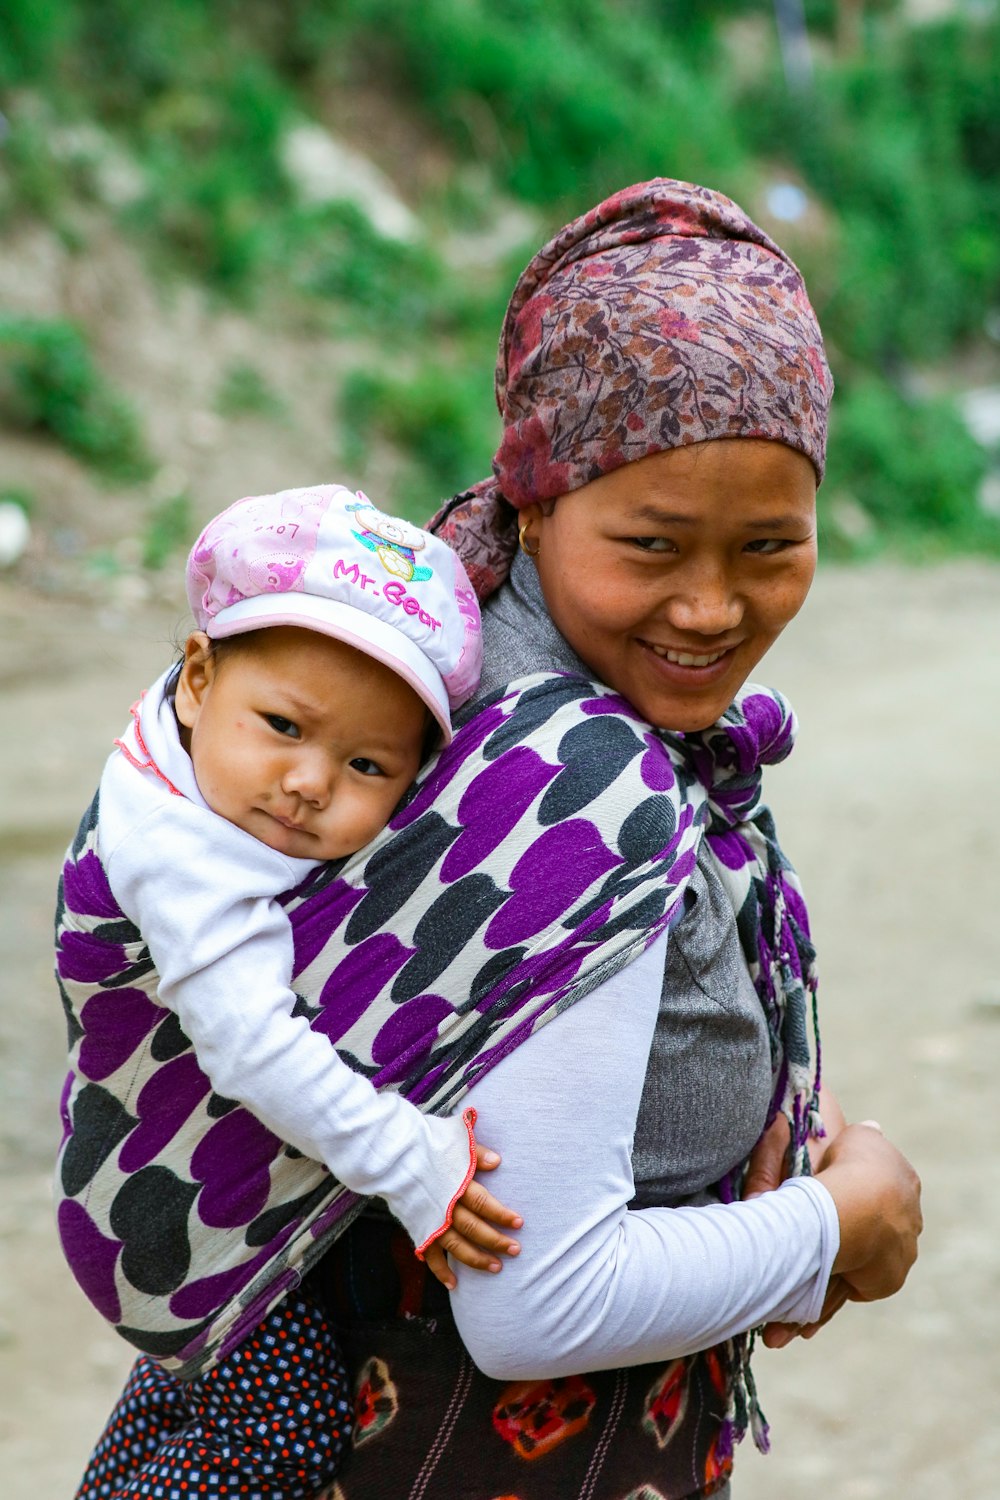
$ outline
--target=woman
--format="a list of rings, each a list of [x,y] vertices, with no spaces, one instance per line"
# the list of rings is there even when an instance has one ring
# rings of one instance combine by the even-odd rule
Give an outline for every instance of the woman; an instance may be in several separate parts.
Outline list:
[[[494,1279],[459,1274],[452,1305],[414,1270],[389,1222],[364,1216],[322,1265],[328,1295],[352,1348],[362,1392],[354,1452],[340,1480],[342,1500],[383,1495],[663,1500],[725,1492],[744,1403],[755,1406],[738,1333],[764,1321],[772,1344],[830,1317],[845,1301],[887,1296],[899,1288],[916,1253],[920,1189],[911,1168],[874,1129],[843,1124],[833,1101],[827,1104],[828,1141],[808,1200],[780,1181],[790,1133],[793,1171],[807,1133],[805,1089],[788,1087],[804,1060],[802,989],[812,982],[805,912],[773,842],[748,892],[735,875],[745,860],[738,843],[771,830],[762,817],[704,838],[683,908],[667,935],[475,1083],[470,1096],[504,1159],[495,1187],[525,1215],[521,1256]],[[823,472],[830,379],[817,326],[797,268],[731,201],[707,190],[663,179],[627,189],[565,228],[534,258],[516,286],[501,335],[496,391],[504,428],[491,479],[454,499],[435,525],[462,557],[484,603],[485,678],[470,716],[526,674],[553,671],[608,685],[648,724],[684,737],[697,775],[713,776],[697,741],[717,721],[730,721],[743,790],[759,776],[758,752],[777,760],[789,743],[750,734],[750,715],[732,706],[761,657],[804,602],[815,568],[815,492]],[[618,753],[619,718],[597,713],[581,751],[596,768]],[[777,880],[791,918],[777,953],[753,926],[774,909],[765,886]],[[769,988],[778,970],[785,992],[784,1028],[768,1026]],[[732,1202],[745,1164],[758,1142],[741,1202]]]
[[[843,1123],[824,1099],[829,1140],[822,1150],[806,1026],[815,981],[804,905],[760,798],[760,766],[787,755],[794,730],[785,704],[746,679],[807,596],[815,561],[815,489],[822,476],[830,382],[818,329],[796,267],[732,202],[706,189],[659,179],[625,190],[567,227],[535,257],[516,286],[501,338],[497,392],[504,428],[492,479],[457,497],[436,520],[484,599],[484,680],[457,737],[355,877],[350,867],[289,898],[300,994],[342,1012],[328,1033],[367,1072],[440,1109],[468,1091],[485,1136],[503,1153],[495,1189],[524,1215],[520,1252],[493,1278],[463,1273],[451,1299],[415,1260],[401,1230],[372,1208],[358,1216],[310,1274],[344,1336],[359,1386],[355,1448],[334,1491],[339,1500],[573,1500],[676,1500],[726,1491],[734,1441],[750,1422],[763,1444],[745,1332],[764,1322],[769,1343],[823,1322],[847,1300],[887,1296],[900,1287],[917,1250],[920,1187],[910,1167],[877,1130]],[[354,1025],[379,990],[378,1031]],[[436,1046],[457,1018],[467,1029],[446,1055]]]

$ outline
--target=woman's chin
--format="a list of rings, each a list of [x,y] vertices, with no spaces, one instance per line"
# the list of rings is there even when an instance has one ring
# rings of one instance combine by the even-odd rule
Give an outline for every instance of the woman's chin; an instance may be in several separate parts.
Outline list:
[[[686,667],[667,661],[646,650],[641,671],[628,686],[622,685],[619,690],[648,722],[663,730],[682,733],[692,733],[706,729],[715,723],[729,707],[746,678],[732,660],[714,663],[706,667]]]

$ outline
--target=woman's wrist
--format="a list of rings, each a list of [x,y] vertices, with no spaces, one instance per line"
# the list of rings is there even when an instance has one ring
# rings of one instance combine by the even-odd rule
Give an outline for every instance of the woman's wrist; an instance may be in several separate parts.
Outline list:
[[[840,1224],[840,1247],[832,1271],[850,1278],[857,1299],[870,1300],[891,1295],[901,1286],[916,1256],[916,1241],[922,1227],[919,1178],[906,1158],[883,1136],[879,1128],[870,1123],[848,1126],[829,1145],[817,1178],[832,1195]]]

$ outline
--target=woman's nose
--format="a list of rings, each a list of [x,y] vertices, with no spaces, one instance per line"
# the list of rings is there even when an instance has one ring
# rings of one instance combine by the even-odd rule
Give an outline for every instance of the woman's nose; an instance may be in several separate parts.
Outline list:
[[[318,753],[300,753],[286,769],[281,781],[283,791],[288,795],[295,794],[318,808],[324,807],[331,799],[336,779],[334,767],[326,756]]]
[[[667,617],[676,629],[706,636],[720,636],[740,625],[743,616],[744,606],[737,588],[725,569],[706,567],[692,570],[684,577],[674,577],[670,595],[665,608]]]

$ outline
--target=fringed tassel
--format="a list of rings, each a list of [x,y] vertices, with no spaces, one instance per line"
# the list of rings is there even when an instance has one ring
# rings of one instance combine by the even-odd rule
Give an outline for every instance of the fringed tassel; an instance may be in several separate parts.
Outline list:
[[[756,1446],[761,1453],[770,1452],[770,1429],[760,1405],[751,1363],[755,1334],[751,1333],[729,1341],[730,1373],[728,1405],[720,1433],[718,1448],[720,1455],[732,1456],[735,1444],[741,1442],[749,1428]]]
[[[818,1092],[814,1092],[810,1101],[807,1113],[807,1123],[808,1131],[810,1139],[826,1139],[826,1130],[822,1119]]]
[[[762,1454],[770,1452],[770,1428],[760,1405],[756,1385],[751,1366],[750,1359],[756,1337],[751,1332],[744,1368],[744,1376],[750,1419],[750,1427],[755,1445]]]
[[[808,1141],[826,1135],[820,1112],[821,1057],[815,955],[807,933],[791,913],[787,880],[795,880],[774,839],[773,826],[761,815],[741,830],[757,855],[758,871],[751,880],[750,893],[757,903],[757,922],[746,923],[745,956],[769,1027],[774,1073],[769,1124],[780,1113],[788,1121],[791,1171],[794,1176],[810,1174]],[[770,1429],[759,1402],[751,1361],[755,1338],[753,1333],[729,1341],[726,1350],[728,1369],[728,1399],[718,1441],[719,1455],[731,1456],[735,1445],[750,1431],[759,1452],[770,1451]],[[720,1198],[729,1203],[740,1196],[745,1164],[729,1173],[719,1185]],[[810,1011],[815,1042],[815,1066],[810,1062],[808,1038]],[[734,898],[734,908],[739,916],[744,902]],[[793,912],[802,904],[796,889]],[[751,931],[754,951],[748,951]]]
[[[822,1082],[822,1050],[818,1008],[818,985],[814,959],[809,965],[804,978],[810,994],[813,1031],[815,1047],[815,1064],[812,1093],[809,1106],[808,1119],[809,1130],[812,1137],[822,1139],[826,1134],[820,1111],[820,1094]]]
[[[721,1465],[731,1464],[734,1458],[735,1438],[733,1421],[728,1415],[721,1424],[716,1446],[716,1453]]]

